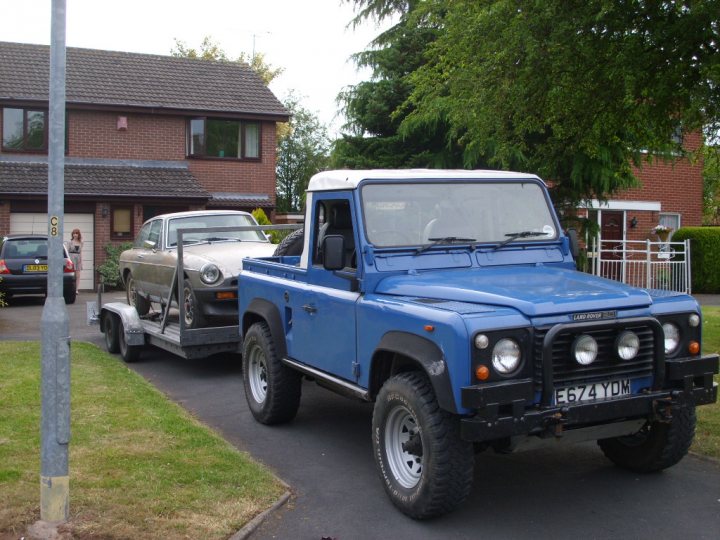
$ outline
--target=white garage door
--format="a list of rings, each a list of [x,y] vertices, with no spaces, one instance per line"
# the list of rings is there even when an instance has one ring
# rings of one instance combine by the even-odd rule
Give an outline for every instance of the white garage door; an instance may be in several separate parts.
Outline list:
[[[64,223],[64,241],[70,240],[71,232],[74,228],[79,228],[82,234],[83,244],[82,256],[83,268],[78,289],[85,290],[93,290],[94,260],[94,214],[65,214]],[[10,234],[48,234],[48,219],[45,213],[10,213]]]

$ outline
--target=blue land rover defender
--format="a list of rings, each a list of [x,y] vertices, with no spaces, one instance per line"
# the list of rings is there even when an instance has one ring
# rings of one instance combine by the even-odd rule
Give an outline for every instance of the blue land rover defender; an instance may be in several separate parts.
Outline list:
[[[716,402],[718,356],[701,356],[701,313],[697,302],[689,295],[639,289],[576,271],[574,256],[578,240],[563,232],[543,182],[534,175],[494,171],[382,170],[374,171],[331,171],[318,174],[309,183],[304,229],[288,237],[272,258],[246,260],[239,281],[240,330],[243,335],[244,384],[249,407],[259,423],[272,424],[291,421],[298,411],[303,376],[337,392],[374,403],[372,438],[375,460],[387,494],[400,511],[419,519],[442,515],[462,503],[471,489],[475,451],[489,447],[504,452],[529,443],[596,440],[603,453],[617,465],[638,472],[658,471],[676,464],[687,453],[695,431],[695,406]]]

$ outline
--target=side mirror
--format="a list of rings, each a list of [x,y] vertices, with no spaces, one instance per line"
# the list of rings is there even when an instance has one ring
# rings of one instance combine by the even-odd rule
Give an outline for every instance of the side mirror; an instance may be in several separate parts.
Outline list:
[[[570,229],[566,232],[569,239],[570,245],[570,250],[573,258],[577,259],[580,251],[577,230],[575,229]]]
[[[331,271],[340,270],[345,267],[345,238],[341,235],[328,235],[322,239],[323,269]]]
[[[143,243],[143,247],[146,249],[151,249],[151,250],[156,248],[156,243],[152,241],[148,240],[145,240]]]

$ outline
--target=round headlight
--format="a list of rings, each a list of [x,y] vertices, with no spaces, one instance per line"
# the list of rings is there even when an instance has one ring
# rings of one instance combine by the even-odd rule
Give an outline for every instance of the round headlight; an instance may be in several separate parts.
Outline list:
[[[616,342],[616,346],[618,357],[623,360],[630,360],[636,357],[640,348],[640,341],[637,335],[634,332],[626,331],[621,333]]]
[[[679,327],[672,323],[666,323],[662,325],[662,327],[664,334],[664,342],[665,354],[671,354],[676,351],[679,345],[680,341],[680,332]]]
[[[221,277],[221,273],[219,269],[215,264],[210,263],[202,266],[200,273],[200,277],[203,282],[207,284],[212,284],[218,281]]]
[[[492,363],[495,370],[502,374],[508,374],[513,372],[519,367],[521,359],[521,352],[520,347],[517,342],[511,339],[505,338],[497,342],[493,350],[492,359]]]
[[[701,321],[699,315],[692,313],[689,317],[688,321],[690,326],[694,328],[698,327],[699,326]]]
[[[589,335],[580,335],[575,341],[572,348],[574,357],[577,363],[581,365],[587,365],[591,364],[596,360],[598,352],[598,345],[595,339]]]

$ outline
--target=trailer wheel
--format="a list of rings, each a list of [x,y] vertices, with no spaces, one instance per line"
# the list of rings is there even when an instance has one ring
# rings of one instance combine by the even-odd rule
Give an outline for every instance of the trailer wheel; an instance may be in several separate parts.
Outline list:
[[[692,443],[695,434],[696,416],[694,407],[688,407],[672,411],[672,418],[669,423],[653,422],[648,422],[634,435],[599,440],[598,444],[605,455],[609,459],[616,465],[634,472],[643,473],[657,472],[677,464],[687,453]]]
[[[263,321],[252,325],[245,336],[243,346],[243,380],[247,402],[254,417],[258,422],[269,425],[287,422],[293,419],[297,414],[301,393],[301,377],[299,373],[283,365],[277,354],[269,327]]]
[[[373,449],[376,463],[387,494],[393,503],[404,513],[415,519],[426,519],[442,515],[451,511],[466,499],[471,489],[474,465],[473,445],[460,438],[460,418],[440,409],[431,384],[423,374],[416,372],[405,372],[390,378],[382,387],[377,397],[373,414],[372,427]]]
[[[107,351],[114,354],[119,352],[119,339],[118,332],[119,320],[117,316],[109,312],[105,312],[103,315],[103,325],[105,340]]]
[[[126,297],[128,305],[133,306],[141,317],[147,314],[150,309],[150,302],[140,294],[138,293],[136,283],[131,273],[128,273],[125,281],[126,287]]]
[[[126,338],[124,325],[118,320],[117,328],[118,330],[118,338],[119,352],[122,359],[127,363],[131,363],[138,360],[142,347],[138,345],[129,345]]]

